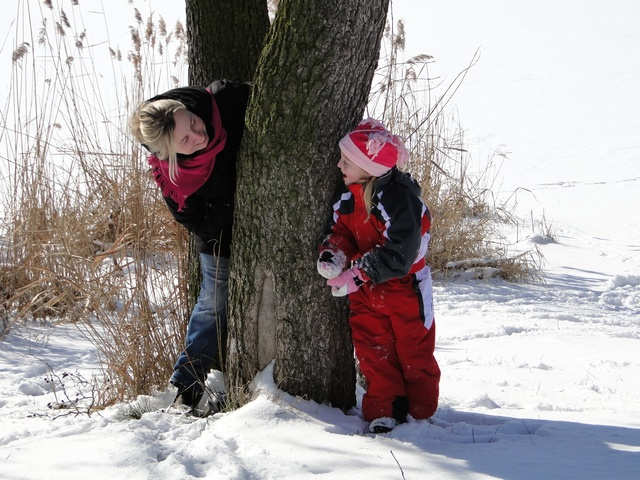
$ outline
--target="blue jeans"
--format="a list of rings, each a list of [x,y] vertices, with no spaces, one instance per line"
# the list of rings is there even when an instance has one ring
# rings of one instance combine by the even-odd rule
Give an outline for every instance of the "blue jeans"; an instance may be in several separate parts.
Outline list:
[[[227,321],[227,303],[228,293],[229,259],[208,254],[200,253],[200,263],[202,275],[202,280],[198,299],[190,318],[185,339],[186,347],[179,357],[174,367],[174,372],[170,380],[174,384],[180,385],[187,388],[191,386],[198,388],[198,382],[203,382],[211,368],[221,369],[226,345]]]

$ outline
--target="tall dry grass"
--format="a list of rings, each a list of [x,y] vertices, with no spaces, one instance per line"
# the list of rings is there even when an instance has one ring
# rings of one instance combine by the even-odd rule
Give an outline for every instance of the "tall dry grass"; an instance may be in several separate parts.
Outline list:
[[[466,266],[491,265],[493,274],[511,280],[523,280],[535,278],[540,267],[539,256],[535,251],[514,254],[510,252],[507,243],[500,240],[499,230],[506,223],[515,223],[506,204],[497,203],[493,192],[499,154],[487,160],[481,172],[470,172],[471,159],[465,145],[463,128],[450,107],[450,102],[464,82],[468,73],[479,60],[479,53],[475,52],[467,66],[448,84],[433,76],[432,70],[435,59],[426,53],[402,61],[405,42],[404,26],[402,20],[395,22],[391,11],[383,39],[380,64],[373,83],[368,110],[369,115],[383,120],[388,129],[405,138],[411,159],[405,167],[421,185],[424,199],[432,215],[431,241],[427,260],[436,276],[446,276],[453,269]]]
[[[166,384],[176,357],[182,347],[186,316],[182,279],[185,240],[181,229],[177,228],[149,175],[145,155],[131,139],[126,129],[128,115],[141,100],[184,81],[186,70],[186,39],[183,27],[179,23],[171,32],[162,18],[145,17],[133,8],[134,23],[129,28],[130,42],[125,53],[109,39],[108,21],[96,13],[90,23],[76,1],[42,2],[19,1],[18,6],[10,84],[2,117],[2,219],[0,234],[3,239],[0,273],[2,310],[12,319],[41,319],[74,321],[99,348],[106,382],[104,402],[135,395]]]
[[[187,315],[184,230],[171,219],[148,173],[145,156],[126,131],[127,116],[140,101],[186,80],[186,42],[184,29],[179,23],[171,31],[161,17],[143,17],[133,6],[128,48],[124,52],[109,39],[108,22],[103,18],[101,29],[86,23],[76,0],[34,3],[21,0],[16,18],[10,85],[0,121],[0,174],[2,178],[2,219],[0,229],[0,335],[10,319],[41,319],[74,321],[96,345],[101,356],[104,375],[100,404],[134,396],[165,385],[182,344]],[[384,51],[372,90],[369,114],[380,118],[395,132],[405,137],[412,154],[409,168],[421,184],[434,219],[429,260],[434,270],[444,272],[450,262],[488,257],[497,258],[506,277],[527,276],[533,269],[524,257],[510,258],[503,246],[492,242],[497,225],[508,217],[492,202],[490,179],[470,175],[461,126],[447,113],[447,104],[464,79],[466,70],[450,85],[435,85],[428,75],[433,59],[425,54],[404,62],[398,61],[404,44],[403,24],[391,21],[385,36]]]

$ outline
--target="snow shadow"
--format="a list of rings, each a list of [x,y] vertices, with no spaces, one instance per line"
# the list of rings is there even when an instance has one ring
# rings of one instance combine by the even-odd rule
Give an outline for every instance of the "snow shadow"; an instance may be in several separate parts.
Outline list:
[[[582,269],[566,266],[562,266],[563,269],[577,272],[576,275],[568,274],[561,274],[545,273],[545,282],[548,287],[559,288],[574,290],[596,290],[601,287],[604,281],[611,277],[606,273],[590,270]]]
[[[495,478],[521,480],[548,478],[568,478],[593,479],[612,478],[619,479],[640,479],[640,429],[616,426],[595,425],[572,422],[508,417],[458,411],[446,407],[438,410],[435,416],[427,421],[418,421],[399,426],[389,436],[396,440],[409,443],[424,452],[462,461],[463,469],[460,462],[440,462],[439,468],[451,471],[452,475],[468,476],[470,472],[485,474]]]
[[[292,417],[278,416],[288,422],[304,421],[315,424],[331,436],[297,438],[294,442],[299,451],[308,448],[331,458],[334,471],[340,472],[339,465],[350,451],[359,453],[349,463],[362,471],[374,471],[384,465],[389,468],[380,478],[397,478],[397,468],[390,458],[384,457],[389,451],[393,452],[408,479],[430,478],[424,473],[433,468],[433,478],[498,478],[512,480],[526,480],[578,478],[584,480],[611,478],[618,480],[637,480],[640,476],[640,428],[492,415],[457,410],[443,405],[430,420],[412,420],[397,427],[389,434],[373,435],[366,433],[366,424],[357,411],[345,415],[337,409],[285,396],[279,403]]]
[[[43,325],[21,325],[14,327],[1,342],[2,346],[0,350],[0,360],[6,360],[10,364],[12,358],[24,356],[35,358],[46,358],[54,365],[65,364],[76,364],[87,361],[87,357],[96,357],[93,349],[86,347],[90,343],[74,325],[58,325],[54,326],[47,324]]]

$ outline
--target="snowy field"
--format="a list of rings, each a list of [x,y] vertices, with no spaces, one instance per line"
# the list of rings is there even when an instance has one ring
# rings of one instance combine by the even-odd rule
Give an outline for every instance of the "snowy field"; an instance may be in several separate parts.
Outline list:
[[[256,381],[259,393],[251,403],[236,411],[199,420],[159,410],[170,403],[174,393],[169,391],[138,400],[159,409],[137,419],[127,418],[128,405],[118,405],[93,415],[54,417],[64,412],[46,409],[47,403],[56,400],[47,379],[53,370],[57,375],[78,372],[88,379],[98,366],[92,347],[71,326],[15,328],[0,346],[0,479],[176,479],[199,478],[222,479],[402,479],[442,478],[573,479],[640,479],[640,243],[625,243],[567,225],[556,228],[557,243],[538,244],[547,260],[543,284],[513,284],[500,281],[436,282],[437,357],[443,371],[440,408],[430,421],[412,421],[383,436],[363,435],[366,425],[356,410],[347,415],[329,407],[291,397],[275,388],[268,369]],[[540,240],[533,232],[519,234],[522,249]],[[601,185],[601,194],[614,198],[617,185]],[[574,195],[591,192],[589,188],[571,187]]]
[[[436,356],[442,370],[440,407],[431,420],[405,423],[386,435],[363,435],[366,425],[356,409],[345,416],[341,411],[292,397],[274,388],[269,368],[256,379],[256,398],[241,409],[201,420],[162,411],[174,398],[171,390],[137,400],[156,409],[135,420],[127,416],[132,407],[124,403],[92,415],[55,417],[65,412],[46,408],[62,396],[54,374],[69,384],[77,374],[89,379],[99,366],[94,349],[72,326],[27,326],[15,328],[0,344],[0,480],[207,479],[512,479],[640,480],[640,217],[639,66],[640,30],[636,29],[640,10],[634,2],[618,0],[607,3],[570,0],[560,3],[546,0],[526,7],[514,1],[393,2],[407,21],[408,50],[436,55],[444,72],[454,75],[480,46],[483,53],[456,100],[476,159],[495,149],[511,152],[504,166],[504,194],[520,186],[517,214],[523,219],[520,229],[507,232],[516,249],[539,247],[545,258],[542,283],[516,284],[499,281],[435,282]],[[546,228],[538,223],[543,214],[556,242],[545,242]]]

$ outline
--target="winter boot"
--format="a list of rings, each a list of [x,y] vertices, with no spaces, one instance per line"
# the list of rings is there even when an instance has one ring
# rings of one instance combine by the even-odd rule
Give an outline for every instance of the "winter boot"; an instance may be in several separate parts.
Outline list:
[[[409,408],[409,404],[408,397],[404,396],[397,396],[392,403],[392,417],[396,420],[397,424],[401,424],[407,422],[407,416]]]
[[[198,417],[205,417],[216,414],[224,409],[226,405],[226,394],[223,392],[214,392],[207,390],[202,396],[198,404],[191,410],[191,414]]]
[[[184,386],[178,383],[174,383],[172,382],[174,386],[176,386],[178,390],[173,404],[177,406],[180,405],[184,405],[192,409],[194,409],[199,403],[203,395],[203,391],[199,384],[195,383],[187,387]]]
[[[377,434],[386,433],[390,432],[397,424],[396,419],[389,417],[381,417],[377,418],[370,422],[369,427],[369,432]]]

